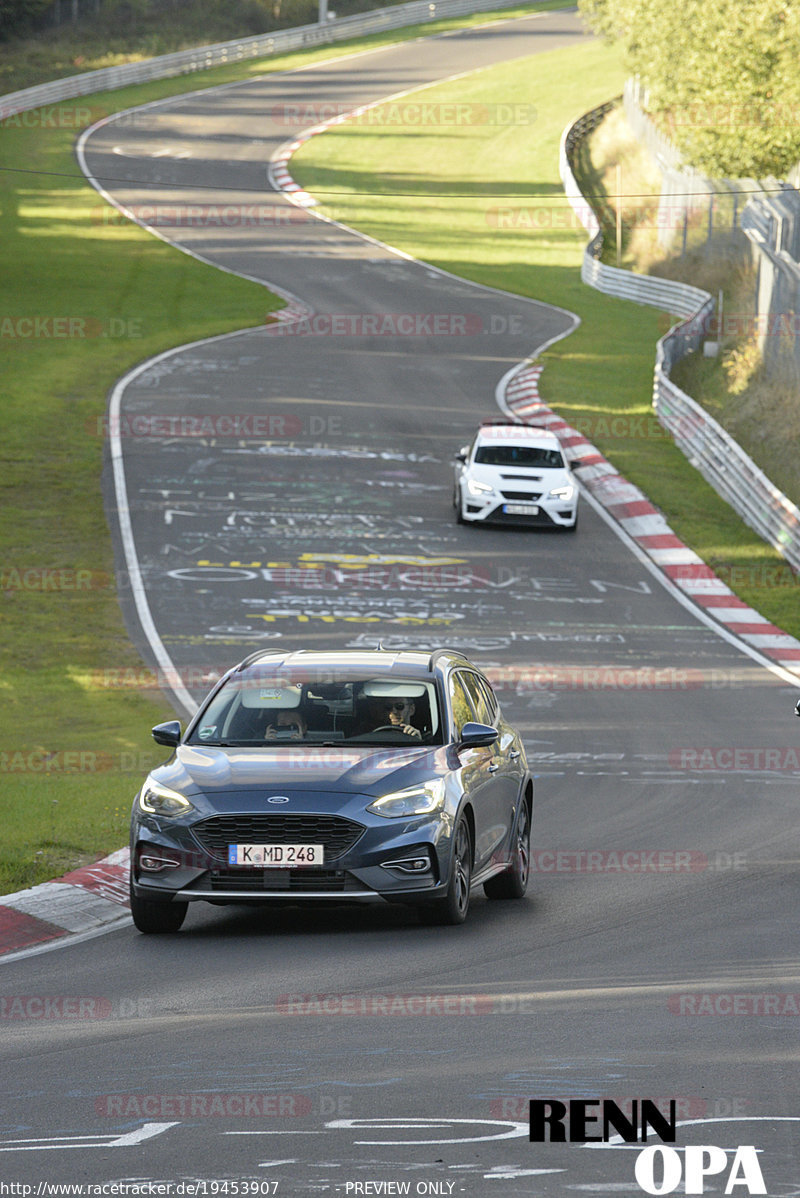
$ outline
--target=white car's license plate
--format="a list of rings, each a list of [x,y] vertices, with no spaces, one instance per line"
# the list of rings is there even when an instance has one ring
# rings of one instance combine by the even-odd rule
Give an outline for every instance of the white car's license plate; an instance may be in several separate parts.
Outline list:
[[[511,515],[529,515],[534,516],[539,513],[539,506],[535,504],[525,503],[511,503],[503,505],[503,513]]]
[[[323,864],[324,854],[324,846],[320,844],[228,844],[228,865],[235,865],[277,868],[291,868]]]

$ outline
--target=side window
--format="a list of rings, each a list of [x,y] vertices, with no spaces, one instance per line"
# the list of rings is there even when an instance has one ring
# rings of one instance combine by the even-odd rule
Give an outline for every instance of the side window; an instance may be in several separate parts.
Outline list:
[[[477,721],[484,724],[493,724],[493,719],[485,692],[481,686],[479,677],[471,672],[464,671],[459,675],[470,697]]]
[[[476,717],[468,694],[463,684],[463,673],[452,673],[448,682],[448,694],[453,714],[456,736],[460,735],[461,730],[466,723],[475,721]]]
[[[477,681],[481,690],[485,697],[491,717],[487,722],[493,724],[496,720],[499,713],[499,706],[495,695],[491,686],[486,679],[482,677],[478,677]]]

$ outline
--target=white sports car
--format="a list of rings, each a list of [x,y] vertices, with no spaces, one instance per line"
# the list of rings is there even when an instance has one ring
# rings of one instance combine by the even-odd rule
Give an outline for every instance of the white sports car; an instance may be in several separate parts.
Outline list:
[[[512,422],[495,421],[482,424],[470,446],[463,447],[456,456],[453,501],[459,522],[490,522],[557,527],[573,532],[577,526],[579,490],[566,462],[556,434],[546,430]]]

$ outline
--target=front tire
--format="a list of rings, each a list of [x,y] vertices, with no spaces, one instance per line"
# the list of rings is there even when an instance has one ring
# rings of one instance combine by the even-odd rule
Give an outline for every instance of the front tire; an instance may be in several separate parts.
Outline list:
[[[184,922],[188,907],[188,902],[162,902],[143,899],[136,896],[131,885],[130,890],[130,907],[134,925],[142,934],[158,934],[178,931]]]
[[[522,899],[527,891],[530,869],[530,844],[531,824],[528,803],[524,800],[519,813],[512,863],[508,870],[489,879],[484,885],[484,892],[490,900]]]
[[[462,924],[465,920],[469,909],[472,868],[472,848],[470,832],[466,818],[461,816],[456,827],[451,872],[446,896],[420,908],[419,915],[423,923],[444,926],[454,926]]]

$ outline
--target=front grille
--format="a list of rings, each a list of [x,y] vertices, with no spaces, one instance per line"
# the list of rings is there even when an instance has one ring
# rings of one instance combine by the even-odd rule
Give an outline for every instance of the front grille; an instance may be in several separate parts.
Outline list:
[[[541,492],[527,492],[521,491],[503,490],[501,493],[504,498],[508,500],[536,501],[541,498]]]
[[[365,830],[363,826],[339,816],[322,814],[279,814],[251,813],[213,816],[197,824],[192,830],[194,836],[205,850],[213,855],[228,860],[228,844],[322,844],[324,848],[324,861],[331,861],[348,851],[358,840]]]
[[[358,879],[345,871],[311,869],[281,870],[245,869],[212,870],[206,877],[198,879],[193,887],[197,889],[209,889],[213,891],[235,891],[243,893],[254,893],[279,890],[289,892],[363,892],[370,889]]]
[[[507,514],[502,511],[502,506],[498,506],[491,513],[489,518],[492,522],[523,526],[546,526],[553,527],[554,523],[547,511],[541,507],[536,515]]]

